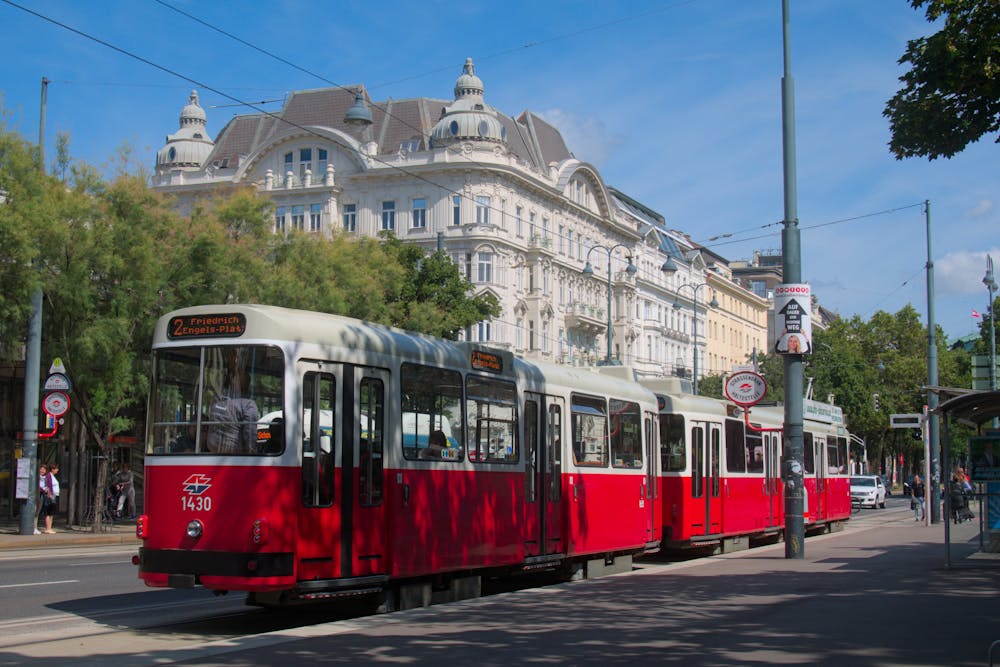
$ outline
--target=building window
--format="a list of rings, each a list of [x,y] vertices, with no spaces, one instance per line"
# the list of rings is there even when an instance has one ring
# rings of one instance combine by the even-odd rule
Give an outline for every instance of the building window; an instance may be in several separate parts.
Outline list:
[[[523,237],[523,208],[517,205],[515,215],[515,232],[518,237]]]
[[[492,282],[494,254],[490,252],[480,252],[478,255],[478,265],[477,282],[488,284]]]
[[[285,220],[286,212],[287,211],[286,207],[277,207],[275,214],[275,232],[284,232],[286,224]]]
[[[492,340],[492,322],[488,321],[482,321],[478,323],[478,341],[483,342],[488,342]]]
[[[476,224],[483,225],[489,224],[490,201],[490,197],[486,196],[476,196],[475,200],[476,206]]]
[[[302,205],[292,205],[292,228],[297,231],[304,231],[305,227],[305,218],[304,211],[305,207]]]
[[[426,229],[426,199],[422,198],[417,198],[413,199],[412,208],[412,227],[415,229]]]
[[[294,160],[294,156],[293,152],[289,152],[284,155],[284,171],[286,172],[281,175],[283,179],[288,171],[293,171]]]
[[[536,214],[533,212],[529,212],[529,227],[530,239],[534,239],[536,236],[536,226],[535,222]]]
[[[384,230],[391,231],[395,230],[395,201],[383,201],[381,205],[381,229]]]
[[[312,148],[304,148],[299,150],[299,177],[303,179],[307,170],[311,171],[312,163]]]
[[[342,208],[343,230],[349,232],[355,232],[356,230],[357,205],[352,203],[353,204],[344,204]]]
[[[456,195],[452,197],[453,219],[453,225],[461,225],[461,197]]]
[[[502,198],[500,202],[500,225],[502,229],[506,231],[507,227],[506,208],[506,199]]]
[[[317,169],[316,174],[324,178],[326,173],[328,162],[328,154],[326,149],[317,149]]]
[[[519,318],[516,320],[515,331],[515,348],[519,350],[523,349],[523,319]]]
[[[309,230],[312,232],[317,232],[321,230],[322,210],[322,204],[315,203],[310,205],[310,223]]]

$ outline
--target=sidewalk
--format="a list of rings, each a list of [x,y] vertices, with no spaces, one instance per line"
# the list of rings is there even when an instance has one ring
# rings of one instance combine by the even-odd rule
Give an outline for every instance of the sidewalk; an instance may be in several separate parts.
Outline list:
[[[138,546],[139,542],[135,534],[135,525],[131,522],[123,522],[110,526],[104,526],[101,532],[93,532],[92,526],[68,526],[57,518],[53,525],[56,534],[20,535],[20,525],[17,519],[0,522],[0,550],[11,549],[33,549],[43,547],[65,547],[87,545],[110,545],[121,544]]]

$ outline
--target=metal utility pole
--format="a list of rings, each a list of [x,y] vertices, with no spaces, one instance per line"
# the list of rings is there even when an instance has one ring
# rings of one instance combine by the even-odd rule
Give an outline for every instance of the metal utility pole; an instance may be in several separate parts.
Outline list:
[[[20,516],[19,528],[21,535],[32,535],[35,529],[35,509],[39,494],[37,455],[40,368],[42,311],[42,288],[40,282],[32,293],[31,308],[26,345],[24,384],[22,442],[22,458],[28,461],[28,474],[27,497]],[[43,175],[45,171],[44,142],[48,78],[42,77],[39,132],[39,167]]]
[[[804,449],[803,420],[803,366],[801,354],[785,354],[784,359],[784,392],[785,396],[784,425],[784,459],[782,468],[785,496],[785,557],[789,559],[804,559],[804,494],[803,471]],[[782,0],[784,71],[782,81],[783,155],[784,189],[784,216],[782,236],[783,283],[799,283],[801,279],[801,263],[800,232],[798,226],[794,118],[794,83],[791,74],[789,36],[789,0]]]
[[[934,412],[939,403],[939,397],[936,391],[928,390],[928,414],[930,473],[927,484],[931,490],[931,523],[937,523],[941,521],[940,503],[941,499],[940,481],[942,476],[941,471],[939,429],[939,416]],[[936,327],[934,305],[934,265],[932,260],[931,243],[930,201],[925,199],[925,209],[927,260],[926,264],[928,339],[927,357],[928,375],[928,387],[938,386],[938,356],[936,342]]]

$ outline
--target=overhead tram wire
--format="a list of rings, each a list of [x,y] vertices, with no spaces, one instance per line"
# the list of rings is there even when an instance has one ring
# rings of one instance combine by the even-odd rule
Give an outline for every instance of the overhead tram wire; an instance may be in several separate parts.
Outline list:
[[[317,138],[326,139],[324,136],[307,127],[295,123],[267,110],[233,96],[205,83],[185,75],[66,24],[9,0],[0,0],[2,2],[66,30],[97,43],[121,54],[150,66],[163,72],[214,93],[239,105],[247,107]],[[454,196],[458,196],[469,201],[474,200],[460,192],[438,183],[418,174],[388,162],[374,155],[367,155],[367,157],[388,167],[429,185],[440,189]]]
[[[508,48],[494,53],[478,57],[478,61],[485,61],[562,40],[567,39],[615,25],[642,18],[654,14],[675,9],[687,5],[693,4],[704,0],[684,0],[612,20],[542,39],[530,41],[515,47]],[[370,89],[375,89],[409,81],[446,71],[448,68],[437,68],[426,72],[374,85]]]
[[[322,75],[301,66],[289,60],[210,23],[163,0],[153,0],[159,4],[209,29],[225,36],[245,46],[311,77],[315,78],[343,91],[353,94],[358,92],[329,79]],[[404,119],[391,113],[388,109],[388,104],[385,109],[373,104],[387,116],[395,120],[406,127],[423,135],[423,129],[410,124]],[[462,153],[461,157],[474,166],[485,166]]]
[[[747,232],[782,225],[784,222],[772,222],[757,227],[747,228],[739,231],[717,235],[697,244],[710,248],[765,238],[777,235],[780,231],[735,239],[730,237]],[[801,226],[801,230],[811,230],[855,221],[877,216],[890,214],[912,208],[925,206],[923,202],[921,202],[850,217],[811,225]],[[715,239],[731,239],[711,244]]]
[[[693,4],[703,0],[683,0],[677,2],[562,34],[545,39],[534,41],[485,56],[476,57],[477,61],[490,60],[522,50],[596,31],[611,26],[642,18],[654,14]],[[240,37],[175,6],[165,0],[154,0],[160,5],[264,55],[337,88],[352,93],[357,92]],[[438,73],[453,70],[449,68],[440,68],[421,74],[386,83],[365,87],[370,90]],[[423,129],[409,124],[406,120],[392,114],[388,109],[375,106],[382,110],[384,114],[416,132],[423,134]],[[473,165],[480,166],[485,165],[460,152],[460,157]],[[502,216],[507,212],[489,205],[489,209]],[[468,201],[474,199],[446,189],[449,193],[458,194]]]

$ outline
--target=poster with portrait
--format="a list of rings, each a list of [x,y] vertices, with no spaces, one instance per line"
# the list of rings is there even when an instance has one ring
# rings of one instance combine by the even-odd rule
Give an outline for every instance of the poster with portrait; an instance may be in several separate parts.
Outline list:
[[[782,284],[775,287],[774,298],[775,329],[778,333],[775,344],[775,352],[779,354],[809,354],[812,349],[811,316],[811,290],[808,284]]]

